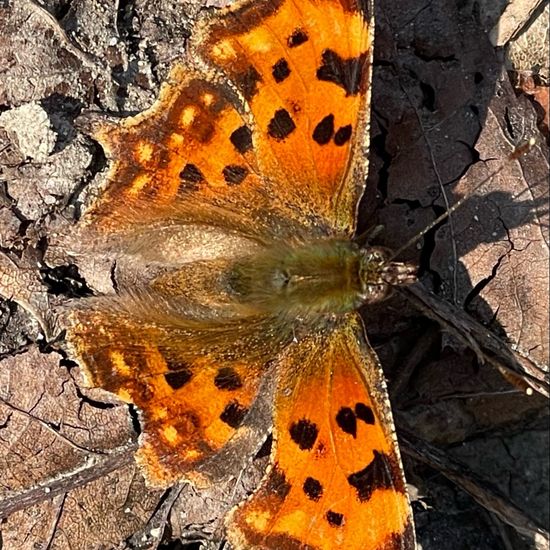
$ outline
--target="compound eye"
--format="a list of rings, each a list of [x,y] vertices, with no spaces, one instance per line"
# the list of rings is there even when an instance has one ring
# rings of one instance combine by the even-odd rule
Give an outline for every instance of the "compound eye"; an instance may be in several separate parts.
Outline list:
[[[385,249],[381,248],[374,248],[370,250],[369,260],[378,264],[381,264],[386,262],[389,256],[389,251]]]

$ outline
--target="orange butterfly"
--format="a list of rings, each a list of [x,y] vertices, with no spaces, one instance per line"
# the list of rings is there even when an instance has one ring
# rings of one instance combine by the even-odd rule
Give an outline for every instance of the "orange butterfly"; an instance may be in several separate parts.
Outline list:
[[[384,298],[392,285],[414,280],[410,266],[390,261],[386,250],[362,246],[355,237],[356,211],[366,178],[371,67],[374,28],[372,5],[366,0],[241,0],[235,6],[212,15],[200,24],[187,62],[174,67],[154,107],[117,125],[101,124],[93,131],[112,161],[106,189],[81,221],[77,238],[116,258],[123,282],[117,295],[80,301],[71,314],[67,340],[84,367],[90,382],[140,407],[143,432],[137,457],[150,484],[163,487],[185,479],[206,487],[226,476],[231,457],[250,440],[259,419],[258,402],[272,391],[273,447],[269,471],[253,495],[229,514],[226,533],[235,549],[371,550],[415,549],[413,524],[384,381],[376,356],[366,340],[358,307]]]

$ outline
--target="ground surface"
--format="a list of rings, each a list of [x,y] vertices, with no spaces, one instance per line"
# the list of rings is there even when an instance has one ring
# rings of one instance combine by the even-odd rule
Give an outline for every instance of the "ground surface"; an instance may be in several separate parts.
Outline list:
[[[442,332],[438,324],[400,295],[365,313],[369,335],[387,371],[413,501],[419,541],[424,549],[546,549],[543,532],[548,529],[548,401],[536,392],[530,396],[507,383],[491,365],[478,365],[475,354],[460,343],[453,332],[460,310],[485,325],[533,364],[547,364],[548,288],[547,151],[531,101],[513,91],[499,55],[486,36],[499,17],[475,3],[379,0],[373,100],[370,177],[360,216],[361,229],[384,223],[380,243],[396,249],[472,188],[523,139],[535,135],[538,145],[468,200],[466,205],[404,255],[419,262],[423,287],[436,292],[452,309],[439,311],[453,326]],[[220,540],[220,517],[235,495],[244,494],[257,480],[266,457],[254,461],[241,487],[228,484],[204,495],[186,487],[163,492],[148,491],[131,458],[138,428],[134,412],[104,394],[82,388],[77,365],[68,360],[54,334],[42,335],[49,314],[69,299],[109,287],[111,280],[97,280],[95,264],[86,256],[71,262],[53,247],[57,234],[77,219],[90,191],[99,186],[107,162],[99,146],[80,131],[75,119],[88,109],[122,117],[150,106],[172,60],[183,54],[195,15],[207,2],[166,0],[5,1],[0,3],[0,291],[8,299],[0,300],[0,497],[0,546],[9,549],[44,548],[185,548]]]

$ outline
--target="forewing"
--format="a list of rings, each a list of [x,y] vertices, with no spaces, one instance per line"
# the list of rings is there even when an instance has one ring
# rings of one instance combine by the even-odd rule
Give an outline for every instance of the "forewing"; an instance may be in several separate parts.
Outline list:
[[[367,130],[373,32],[371,5],[365,0],[246,0],[206,18],[197,31],[189,62],[175,65],[155,104],[145,112],[116,124],[92,124],[92,133],[101,142],[112,162],[104,193],[87,214],[88,224],[100,230],[117,231],[126,225],[144,225],[178,210],[177,204],[218,205],[254,222],[273,218],[270,228],[291,227],[293,222],[314,232],[354,231],[356,205],[363,188],[366,166]]]
[[[247,101],[253,120],[253,148],[262,176],[277,184],[273,190],[292,214],[299,208],[304,222],[324,220],[333,228],[350,232],[354,226],[355,208],[363,187],[366,169],[372,49],[374,25],[371,3],[367,0],[258,0],[237,3],[222,17],[205,23],[193,51],[221,72]]]

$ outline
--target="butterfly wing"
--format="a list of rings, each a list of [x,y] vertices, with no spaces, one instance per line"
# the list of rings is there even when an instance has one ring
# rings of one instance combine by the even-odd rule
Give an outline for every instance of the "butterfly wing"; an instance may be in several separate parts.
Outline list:
[[[281,343],[262,337],[271,325],[266,319],[247,319],[246,323],[223,321],[216,325],[183,319],[170,309],[172,305],[154,296],[154,300],[142,297],[124,295],[118,298],[107,297],[89,300],[69,313],[67,339],[73,355],[83,367],[89,386],[102,388],[139,407],[142,432],[137,459],[143,466],[149,482],[156,486],[168,486],[184,478],[191,479],[198,485],[207,486],[219,479],[239,473],[245,456],[255,453],[269,429],[269,414],[260,422],[253,406],[261,387],[264,394],[269,393],[269,381],[262,382],[267,369],[263,355],[264,347],[257,348],[260,337],[272,354]],[[226,357],[229,351],[245,358],[239,359]],[[224,449],[223,461],[217,456]],[[236,338],[238,345],[230,346]]]
[[[345,322],[289,346],[279,361],[280,376],[275,398],[274,445],[271,469],[258,490],[232,513],[229,522],[230,540],[237,549],[318,550],[351,549],[386,550],[410,550],[415,548],[412,520],[383,377],[375,355],[365,339],[360,318],[352,314]]]
[[[366,0],[271,0],[237,3],[223,18],[205,24],[193,51],[223,74],[246,100],[253,120],[253,147],[261,174],[273,185],[274,194],[281,193],[280,201],[295,214],[298,208],[305,223],[322,220],[333,228],[349,232],[353,230],[357,202],[362,192],[366,169],[367,133],[373,35],[372,5]]]
[[[197,38],[192,45],[191,62],[175,66],[156,103],[148,110],[117,125],[100,124],[93,132],[113,160],[106,191],[87,217],[97,228],[120,229],[137,209],[133,222],[147,223],[167,206],[191,200],[203,204],[216,204],[235,210],[253,220],[264,220],[267,212],[289,224],[294,220],[312,231],[342,231],[350,235],[354,230],[356,206],[364,185],[368,140],[368,114],[373,32],[372,8],[367,0],[245,0],[206,18],[196,33]]]

